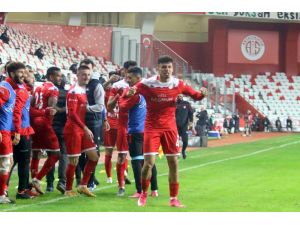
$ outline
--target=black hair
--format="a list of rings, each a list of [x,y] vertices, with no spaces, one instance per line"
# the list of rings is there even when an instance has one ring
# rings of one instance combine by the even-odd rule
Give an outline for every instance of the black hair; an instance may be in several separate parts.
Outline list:
[[[7,72],[9,76],[11,72],[12,73],[13,73],[20,69],[24,69],[26,68],[24,64],[20,62],[10,62],[7,66]]]
[[[92,67],[95,67],[95,64],[91,59],[87,58],[85,59],[84,59],[80,62],[79,66],[81,66],[82,64],[89,65],[87,64],[92,64]]]
[[[51,67],[49,68],[48,69],[46,75],[46,77],[49,81],[50,75],[52,75],[56,72],[60,72],[61,71],[60,68],[56,67]]]
[[[73,74],[77,74],[77,69],[78,63],[75,63],[71,65],[69,69],[71,71],[72,71]]]
[[[7,66],[14,61],[7,61],[5,64],[4,69],[6,73],[7,71]]]
[[[137,62],[132,60],[129,60],[125,62],[124,61],[123,68],[128,69],[130,67],[136,67],[137,66]]]
[[[173,59],[169,56],[165,55],[167,56],[161,56],[158,60],[158,64],[173,63]]]
[[[84,65],[80,65],[78,69],[77,68],[77,72],[81,70],[90,70],[90,68],[88,66]]]
[[[134,68],[130,68],[128,71],[128,73],[131,73],[136,76],[138,75],[142,76],[143,74],[143,72],[141,68],[137,67],[132,67]]]

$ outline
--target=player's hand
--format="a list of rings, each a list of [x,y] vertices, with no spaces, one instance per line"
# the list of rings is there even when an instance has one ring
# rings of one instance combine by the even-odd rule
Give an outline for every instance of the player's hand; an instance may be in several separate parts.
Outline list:
[[[20,134],[19,133],[15,133],[14,136],[14,138],[12,142],[13,145],[18,145],[20,141]]]
[[[0,131],[0,144],[2,141],[2,133]]]
[[[55,108],[51,107],[47,107],[46,110],[48,115],[53,116],[57,113],[57,110]]]
[[[206,88],[205,87],[201,87],[200,91],[203,96],[206,97],[208,93]]]
[[[85,136],[91,140],[93,143],[94,141],[94,136],[91,130],[87,128],[89,127],[85,126],[84,129]]]
[[[188,126],[188,130],[191,130],[193,126],[193,123],[189,123]]]
[[[110,129],[110,125],[107,120],[105,121],[104,122],[104,129],[105,131],[109,131]]]
[[[134,87],[130,87],[126,95],[129,96],[133,96],[136,92],[136,88]]]

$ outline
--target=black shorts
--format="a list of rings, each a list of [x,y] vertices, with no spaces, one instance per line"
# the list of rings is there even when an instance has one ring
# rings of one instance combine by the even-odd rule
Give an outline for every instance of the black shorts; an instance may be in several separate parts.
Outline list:
[[[142,133],[135,133],[131,134],[128,134],[128,141],[129,153],[131,157],[131,158],[144,155],[143,154],[143,146],[144,134]]]

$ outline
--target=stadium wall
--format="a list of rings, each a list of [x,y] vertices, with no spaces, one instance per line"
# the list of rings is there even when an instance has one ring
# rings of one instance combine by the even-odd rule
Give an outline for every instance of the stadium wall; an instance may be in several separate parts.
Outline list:
[[[208,71],[209,69],[209,59],[208,55],[209,51],[209,45],[206,43],[194,43],[182,42],[164,41],[164,43],[174,50],[177,53],[182,57],[189,62],[192,67],[193,70]]]
[[[264,23],[235,21],[211,19],[209,22],[209,48],[212,54],[209,63],[210,71],[218,75],[222,75],[226,73],[240,74],[243,73],[252,74],[264,72],[276,72],[281,71],[285,72],[289,75],[293,75],[297,74],[300,68],[299,38],[300,24]],[[232,37],[232,32],[239,32],[243,33],[265,35],[265,39],[264,40],[266,48],[266,52],[272,50],[269,53],[269,60],[262,59],[260,60],[246,62],[244,58],[239,61],[232,61],[230,54],[232,50],[232,46],[227,45],[233,41],[228,39]],[[278,36],[278,41],[277,39],[273,36]]]

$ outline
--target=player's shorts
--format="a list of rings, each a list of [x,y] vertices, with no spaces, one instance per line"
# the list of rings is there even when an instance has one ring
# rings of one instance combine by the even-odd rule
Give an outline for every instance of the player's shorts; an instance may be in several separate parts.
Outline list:
[[[82,154],[80,153],[86,152],[92,150],[96,150],[96,144],[88,138],[86,137],[84,133],[80,132],[76,132],[72,133],[65,133],[64,135],[66,150],[68,156],[79,156]]]
[[[117,152],[120,153],[127,153],[128,151],[128,144],[127,137],[128,133],[127,132],[127,128],[125,128],[119,127],[118,131],[117,132],[117,142],[116,140]]]
[[[7,131],[0,131],[2,135],[2,141],[0,143],[0,158],[3,157],[8,157],[12,155],[13,154],[12,141],[11,136],[11,132]]]
[[[50,125],[48,121],[46,121],[42,118],[34,118],[32,121],[32,126],[35,132],[36,133],[32,135],[32,149],[34,150],[38,150],[42,149],[48,151],[60,151],[59,143],[57,137],[53,128],[51,124]]]
[[[142,133],[134,133],[132,134],[128,134],[128,139],[129,153],[131,158],[133,158],[139,156],[143,156],[143,150],[144,134]]]
[[[145,132],[144,135],[144,155],[154,155],[158,154],[158,151],[161,144],[162,148],[164,155],[169,156],[180,155],[179,144],[179,137],[176,129],[174,132],[173,130],[169,130],[167,131],[155,131]]]
[[[111,129],[108,131],[104,131],[104,147],[108,148],[112,148],[116,145],[117,137],[117,133],[118,129]]]

